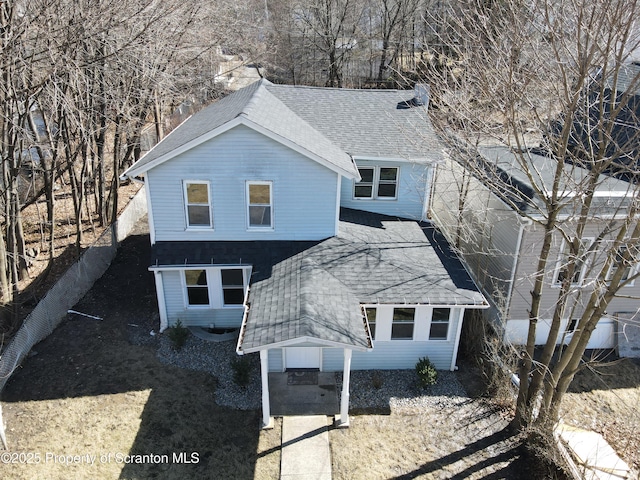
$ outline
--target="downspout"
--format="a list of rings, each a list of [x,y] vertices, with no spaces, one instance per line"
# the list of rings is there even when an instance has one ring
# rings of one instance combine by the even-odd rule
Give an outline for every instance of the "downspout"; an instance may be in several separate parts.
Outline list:
[[[521,221],[515,251],[515,256],[510,277],[509,286],[507,296],[506,309],[504,313],[507,317],[507,312],[510,310],[514,287],[515,282],[515,278],[520,257],[520,253],[524,232],[524,228],[532,225],[532,221],[529,219],[524,219],[524,221]],[[505,325],[507,320],[506,318],[504,319]]]

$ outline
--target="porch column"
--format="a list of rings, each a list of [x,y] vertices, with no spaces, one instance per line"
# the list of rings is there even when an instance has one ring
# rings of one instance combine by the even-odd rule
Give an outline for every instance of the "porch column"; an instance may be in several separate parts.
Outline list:
[[[350,372],[351,364],[352,350],[345,348],[344,351],[343,380],[342,385],[340,414],[339,427],[349,427],[349,418],[348,414],[349,404]]]
[[[270,414],[269,388],[268,375],[268,350],[260,350],[261,373],[262,393],[262,428],[265,429],[272,428],[273,425]]]

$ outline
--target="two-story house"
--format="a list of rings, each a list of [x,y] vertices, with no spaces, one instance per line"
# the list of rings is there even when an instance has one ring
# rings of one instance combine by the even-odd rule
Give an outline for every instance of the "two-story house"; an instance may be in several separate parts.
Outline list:
[[[426,115],[426,99],[408,91],[351,90],[274,85],[263,79],[208,106],[183,123],[124,174],[144,181],[148,198],[148,214],[153,257],[150,270],[154,272],[162,331],[179,320],[186,326],[239,327],[238,354],[260,353],[262,374],[264,423],[269,422],[268,373],[301,367],[344,372],[341,419],[346,424],[350,369],[390,369],[413,368],[420,357],[428,356],[438,369],[454,369],[465,310],[488,307],[486,302],[444,240],[425,220],[434,165],[442,159],[442,150]]]
[[[541,224],[545,219],[545,210],[539,195],[541,191],[551,191],[557,162],[552,156],[528,152],[519,159],[505,146],[486,146],[473,150],[478,162],[485,162],[487,178],[474,176],[454,159],[450,159],[437,170],[431,206],[432,220],[457,249],[475,280],[492,304],[491,318],[500,318],[505,340],[513,344],[526,344],[533,283],[544,232]],[[602,174],[598,180],[588,225],[581,238],[585,258],[578,263],[572,278],[571,296],[563,323],[564,334],[557,340],[568,342],[592,290],[597,287],[594,278],[603,264],[602,251],[589,248],[598,237],[605,243],[615,235],[615,226],[624,220],[638,193],[635,184]],[[599,321],[587,348],[604,348],[625,347],[627,340],[624,330],[626,322],[638,315],[640,292],[640,282],[633,280],[639,265],[629,265],[623,280],[629,279],[609,305],[607,314]],[[558,233],[554,240],[543,287],[541,313],[536,332],[536,344],[543,345],[549,334],[551,322],[569,256],[566,240]],[[582,197],[575,193],[589,172],[577,165],[567,164],[564,168],[559,198],[564,205],[559,220],[566,231],[570,233],[581,211]],[[491,172],[501,180],[491,187],[487,172]],[[520,163],[523,159],[530,163],[525,170]]]

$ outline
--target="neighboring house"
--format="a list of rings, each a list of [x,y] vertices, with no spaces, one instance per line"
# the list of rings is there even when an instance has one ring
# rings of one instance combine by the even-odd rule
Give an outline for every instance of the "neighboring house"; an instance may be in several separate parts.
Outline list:
[[[502,184],[511,186],[498,194],[477,178],[471,175],[456,161],[450,160],[438,170],[434,184],[431,213],[434,223],[459,250],[469,271],[491,301],[493,318],[498,317],[502,322],[505,339],[514,344],[526,344],[529,310],[533,280],[543,236],[543,228],[531,219],[543,218],[535,209],[541,202],[529,179],[518,165],[515,156],[507,147],[478,147],[478,160],[486,163],[502,180]],[[592,219],[582,239],[585,250],[608,222],[626,216],[627,209],[635,199],[633,184],[611,177],[601,176],[592,207]],[[618,319],[627,319],[636,315],[639,307],[640,281],[632,281],[621,288],[619,297],[612,300],[606,315],[601,319],[592,335],[588,348],[611,348],[616,346]],[[545,344],[567,257],[567,246],[559,234],[553,244],[542,297],[541,317],[537,327],[536,344]],[[571,294],[576,304],[564,320],[565,342],[569,339],[594,283],[591,276],[602,260],[599,253],[587,254],[575,275]],[[579,210],[581,197],[572,193],[587,171],[570,163],[565,167],[564,184],[561,188],[568,203],[559,220],[569,229]],[[556,161],[551,157],[530,153],[528,159],[537,184],[551,187]],[[523,216],[500,197],[511,194],[510,202],[518,202],[518,208],[524,211],[529,218]],[[638,265],[631,265],[627,277],[637,272]]]
[[[629,167],[637,173],[640,163],[640,133],[638,127],[640,123],[640,62],[630,62],[622,65],[618,68],[601,69],[594,73],[590,82],[585,88],[585,99],[579,104],[583,108],[574,114],[571,134],[568,138],[568,148],[577,160],[584,158],[588,161],[595,156],[601,155],[613,161],[610,173],[629,179]],[[562,120],[551,125],[551,136],[558,135],[563,126]]]
[[[192,116],[125,173],[130,178],[145,178],[153,259],[150,269],[155,276],[162,331],[179,320],[187,326],[240,328],[238,354],[260,352],[263,387],[263,421],[269,422],[268,373],[293,368],[312,368],[329,371],[345,370],[341,421],[346,422],[350,369],[412,369],[420,357],[428,356],[439,369],[454,369],[464,313],[468,309],[487,308],[486,302],[444,240],[425,220],[433,168],[442,158],[442,150],[428,120],[422,99],[415,99],[413,92],[333,89],[275,85],[263,79],[220,100]]]

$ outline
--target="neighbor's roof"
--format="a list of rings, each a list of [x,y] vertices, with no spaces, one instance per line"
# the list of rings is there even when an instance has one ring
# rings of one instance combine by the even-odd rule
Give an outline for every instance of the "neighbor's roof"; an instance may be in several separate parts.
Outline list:
[[[620,66],[617,70],[613,70],[616,75],[611,74],[606,77],[606,85],[607,87],[620,93],[626,93],[636,95],[640,94],[640,63],[636,62],[631,62]]]
[[[490,147],[479,147],[478,151],[490,165],[495,166],[500,174],[504,183],[514,186],[510,191],[503,192],[519,204],[521,209],[530,213],[535,213],[535,209],[542,206],[542,201],[534,189],[533,182],[538,188],[543,187],[550,191],[553,187],[553,183],[557,161],[552,155],[542,155],[529,151],[523,153],[521,158],[526,160],[531,179],[525,172],[516,155],[508,148],[504,146],[494,146]],[[607,175],[599,175],[596,191],[591,211],[602,215],[618,213],[619,209],[630,205],[634,198],[634,188],[629,182]],[[584,191],[586,187],[585,183],[588,179],[589,171],[575,164],[567,163],[564,167],[559,190],[566,205],[562,212],[566,215],[579,212],[582,201],[580,196],[575,194]]]
[[[484,307],[486,302],[445,240],[430,225],[356,210],[342,209],[338,236],[317,242],[271,241],[231,242],[157,242],[153,248],[153,263],[159,268],[170,265],[252,264],[253,268],[249,299],[250,309],[242,331],[242,350],[250,352],[265,346],[286,343],[300,338],[315,339],[326,344],[343,345],[364,349],[370,347],[360,304],[419,304]]]
[[[356,90],[275,85],[263,79],[213,103],[188,119],[124,173],[128,176],[135,176],[239,124],[247,125],[271,136],[348,177],[358,177],[352,157],[403,159],[427,162],[440,160],[440,146],[424,107],[412,106],[413,91],[383,90]]]

